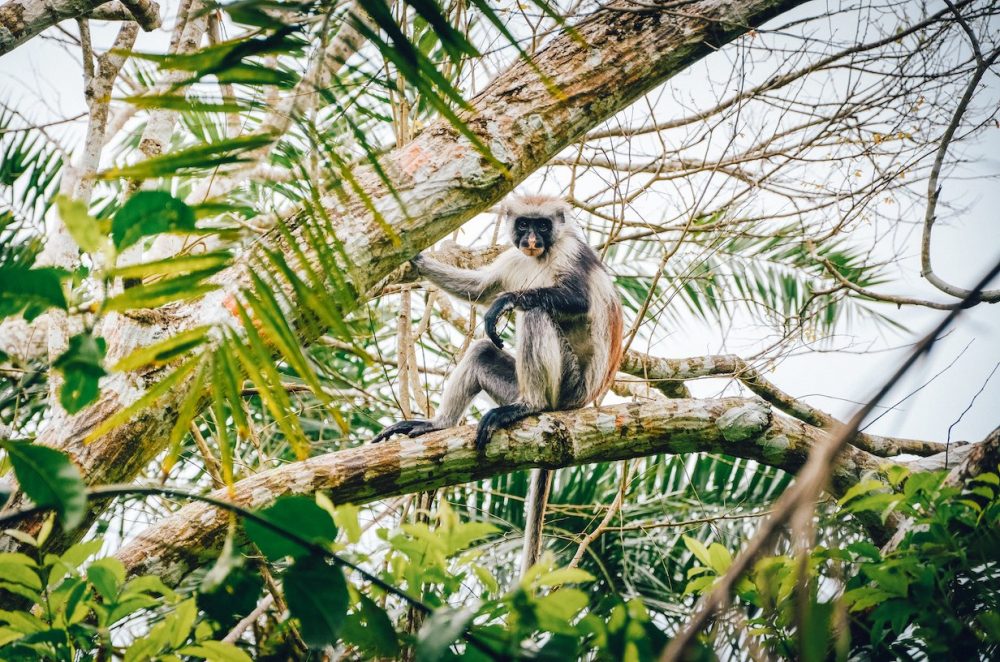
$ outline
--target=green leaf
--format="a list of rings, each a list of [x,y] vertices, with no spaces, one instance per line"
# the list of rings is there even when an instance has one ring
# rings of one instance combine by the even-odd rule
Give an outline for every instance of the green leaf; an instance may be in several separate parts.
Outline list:
[[[345,618],[349,600],[347,585],[340,568],[329,564],[324,559],[314,556],[299,557],[283,577],[283,586],[290,613],[300,621],[302,639],[312,648],[318,648],[335,643]]]
[[[118,267],[109,272],[109,276],[124,278],[144,278],[152,276],[163,276],[197,272],[216,272],[229,265],[232,260],[232,254],[227,251],[217,251],[202,254],[174,256],[163,260]]]
[[[210,324],[184,331],[164,340],[149,346],[140,348],[118,362],[111,370],[115,371],[130,371],[141,367],[162,365],[204,342],[211,328]]]
[[[282,529],[288,530],[303,538],[324,545],[332,543],[336,539],[337,529],[329,513],[316,504],[315,500],[305,496],[296,495],[281,497],[271,506],[256,513]],[[251,539],[271,561],[279,561],[288,556],[301,556],[309,554],[310,550],[255,521],[248,519],[244,521],[245,530]]]
[[[3,581],[15,584],[19,584],[25,587],[36,590],[41,590],[42,586],[41,582],[34,568],[34,564],[28,564],[20,562],[16,557],[12,559],[5,553],[0,560],[0,577]]]
[[[229,629],[237,623],[239,619],[251,613],[255,608],[263,590],[263,580],[258,571],[248,569],[242,566],[236,566],[230,570],[222,580],[210,590],[202,588],[197,595],[198,606],[224,630]]]
[[[588,595],[579,589],[569,588],[563,588],[535,600],[534,610],[541,630],[566,634],[571,634],[575,631],[569,624],[589,603]]]
[[[183,647],[176,652],[183,655],[188,655],[207,660],[211,662],[251,662],[249,655],[235,645],[213,640],[205,640],[200,642],[196,645]]]
[[[0,445],[7,451],[20,487],[35,504],[45,507],[54,507],[61,517],[64,530],[73,529],[83,521],[86,511],[86,487],[75,464],[63,453],[51,448],[22,441],[0,441]]]
[[[340,528],[344,530],[348,541],[353,544],[359,541],[362,533],[358,518],[358,507],[352,504],[342,504],[334,509],[334,521]]]
[[[685,535],[683,539],[685,545],[704,566],[712,567],[712,561],[711,556],[707,548],[703,543],[696,539]]]
[[[106,232],[99,221],[91,216],[88,212],[87,205],[82,201],[70,199],[66,196],[61,195],[56,197],[56,202],[60,217],[72,237],[82,250],[92,255],[103,255],[109,263],[113,260],[114,252]]]
[[[67,311],[68,305],[62,287],[62,281],[70,275],[62,269],[50,268],[31,269],[21,266],[5,265],[0,267],[0,319],[21,313],[29,323],[48,308],[57,308]]]
[[[457,608],[443,607],[438,609],[425,621],[418,634],[418,640],[416,648],[416,661],[421,662],[435,662],[442,659],[450,646],[467,630],[476,615],[476,610],[466,607]]]
[[[63,373],[64,382],[60,389],[60,402],[69,414],[76,413],[96,400],[99,394],[99,379],[107,373],[102,366],[106,351],[106,342],[103,338],[94,336],[88,333],[82,333],[69,338],[68,349],[53,362],[53,367]]]
[[[268,135],[249,135],[244,137],[229,139],[176,151],[160,156],[144,160],[132,165],[115,168],[97,174],[98,179],[131,178],[146,178],[192,174],[230,163],[243,162],[250,159],[241,156],[242,153],[269,145],[274,138]],[[255,65],[248,65],[239,69],[229,69],[228,74],[244,71],[255,74],[259,71],[263,77],[282,80],[288,77],[284,72],[269,69]]]
[[[565,567],[552,571],[541,576],[537,581],[537,586],[558,586],[568,583],[572,583],[591,582],[595,580],[594,576],[583,570],[576,568]]]
[[[184,232],[194,230],[196,220],[193,210],[182,201],[163,191],[140,191],[131,197],[115,215],[112,221],[112,236],[116,249],[121,250],[136,243],[143,237],[169,232]]]
[[[710,560],[710,566],[717,574],[721,575],[725,573],[732,563],[732,555],[724,546],[718,543],[712,543],[708,549]]]
[[[125,581],[125,567],[117,558],[110,557],[96,560],[87,568],[87,578],[106,602],[113,602],[118,593],[119,588]]]
[[[136,95],[123,97],[119,100],[139,108],[150,109],[156,108],[190,112],[217,112],[228,113],[249,112],[259,105],[251,100],[235,99],[213,99],[201,98],[191,95],[169,94]]]
[[[117,311],[142,308],[155,308],[174,301],[188,300],[219,289],[219,284],[203,282],[207,278],[216,273],[216,269],[195,272],[174,278],[157,281],[153,283],[140,285],[126,289],[123,293],[104,301],[101,307],[102,312]]]

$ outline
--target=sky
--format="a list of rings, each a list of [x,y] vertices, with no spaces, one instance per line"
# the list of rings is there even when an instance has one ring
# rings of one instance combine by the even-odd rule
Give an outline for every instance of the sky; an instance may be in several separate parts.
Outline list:
[[[942,440],[980,440],[1000,423],[1000,374],[989,375],[1000,365],[1000,304],[983,304],[965,312],[929,356],[900,381],[882,404],[896,407],[878,410],[881,417],[867,428],[872,432],[906,437]],[[839,417],[847,417],[884,382],[909,351],[909,346],[943,317],[943,311],[885,306],[883,310],[908,327],[912,333],[888,333],[873,326],[858,325],[850,330],[855,346],[849,351],[804,351],[781,362],[766,376],[785,391]],[[964,146],[962,155],[967,162],[956,176],[944,181],[943,197],[964,208],[958,217],[943,219],[935,229],[933,261],[938,275],[955,284],[970,287],[1000,256],[1000,184],[982,177],[1000,175],[1000,127],[990,128],[976,144]],[[58,42],[59,31],[48,30],[45,39],[36,38],[0,59],[0,99],[39,123],[75,116],[85,111],[79,55],[74,49]],[[751,331],[712,329],[692,323],[677,328],[648,348],[658,355],[677,357],[730,352],[744,354],[760,344]],[[918,278],[916,243],[900,266],[904,280],[884,286],[886,291],[946,300]],[[82,121],[50,127],[49,133],[73,148],[81,143],[86,124]],[[166,48],[166,32],[140,33],[136,49],[159,52]],[[114,24],[92,24],[95,45],[100,51],[111,43],[118,27]],[[718,395],[726,380],[706,380],[692,386],[696,395]],[[996,70],[985,78],[988,96],[996,99],[1000,85]],[[530,193],[540,181],[534,177],[520,187]],[[669,84],[705,84],[681,77]],[[160,2],[169,17],[175,1]],[[713,66],[725,64],[723,58],[714,55]],[[75,31],[71,21],[64,26]]]

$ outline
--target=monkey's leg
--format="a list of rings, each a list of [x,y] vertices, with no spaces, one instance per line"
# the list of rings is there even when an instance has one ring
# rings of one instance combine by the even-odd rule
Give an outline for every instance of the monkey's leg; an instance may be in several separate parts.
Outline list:
[[[515,401],[518,394],[514,357],[498,349],[488,340],[480,340],[472,344],[467,353],[446,382],[438,415],[432,420],[411,420],[398,422],[385,428],[373,439],[373,443],[384,440],[395,434],[405,434],[414,437],[433,431],[449,428],[457,424],[475,396],[484,391],[497,402],[503,404]]]
[[[478,448],[484,448],[494,433],[530,415],[544,411],[556,409],[559,404],[562,384],[565,380],[563,375],[564,355],[568,348],[557,327],[548,313],[540,309],[531,309],[524,312],[519,321],[516,369],[518,392],[516,401],[499,407],[488,412],[483,416],[478,426],[476,442]]]

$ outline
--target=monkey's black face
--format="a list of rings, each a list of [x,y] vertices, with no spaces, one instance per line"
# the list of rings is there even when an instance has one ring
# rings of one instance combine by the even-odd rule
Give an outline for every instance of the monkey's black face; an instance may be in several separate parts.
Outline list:
[[[512,226],[513,240],[514,245],[526,255],[532,257],[540,258],[544,256],[554,243],[555,233],[552,220],[546,217],[533,217],[521,216],[515,218]]]

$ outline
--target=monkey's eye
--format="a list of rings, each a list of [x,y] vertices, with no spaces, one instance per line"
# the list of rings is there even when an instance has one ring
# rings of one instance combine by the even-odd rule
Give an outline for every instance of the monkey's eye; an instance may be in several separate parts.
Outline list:
[[[517,222],[517,229],[522,230],[526,230],[528,226],[528,222],[521,220]]]
[[[550,231],[551,227],[551,223],[548,221],[540,221],[538,225],[540,231],[546,232]]]

